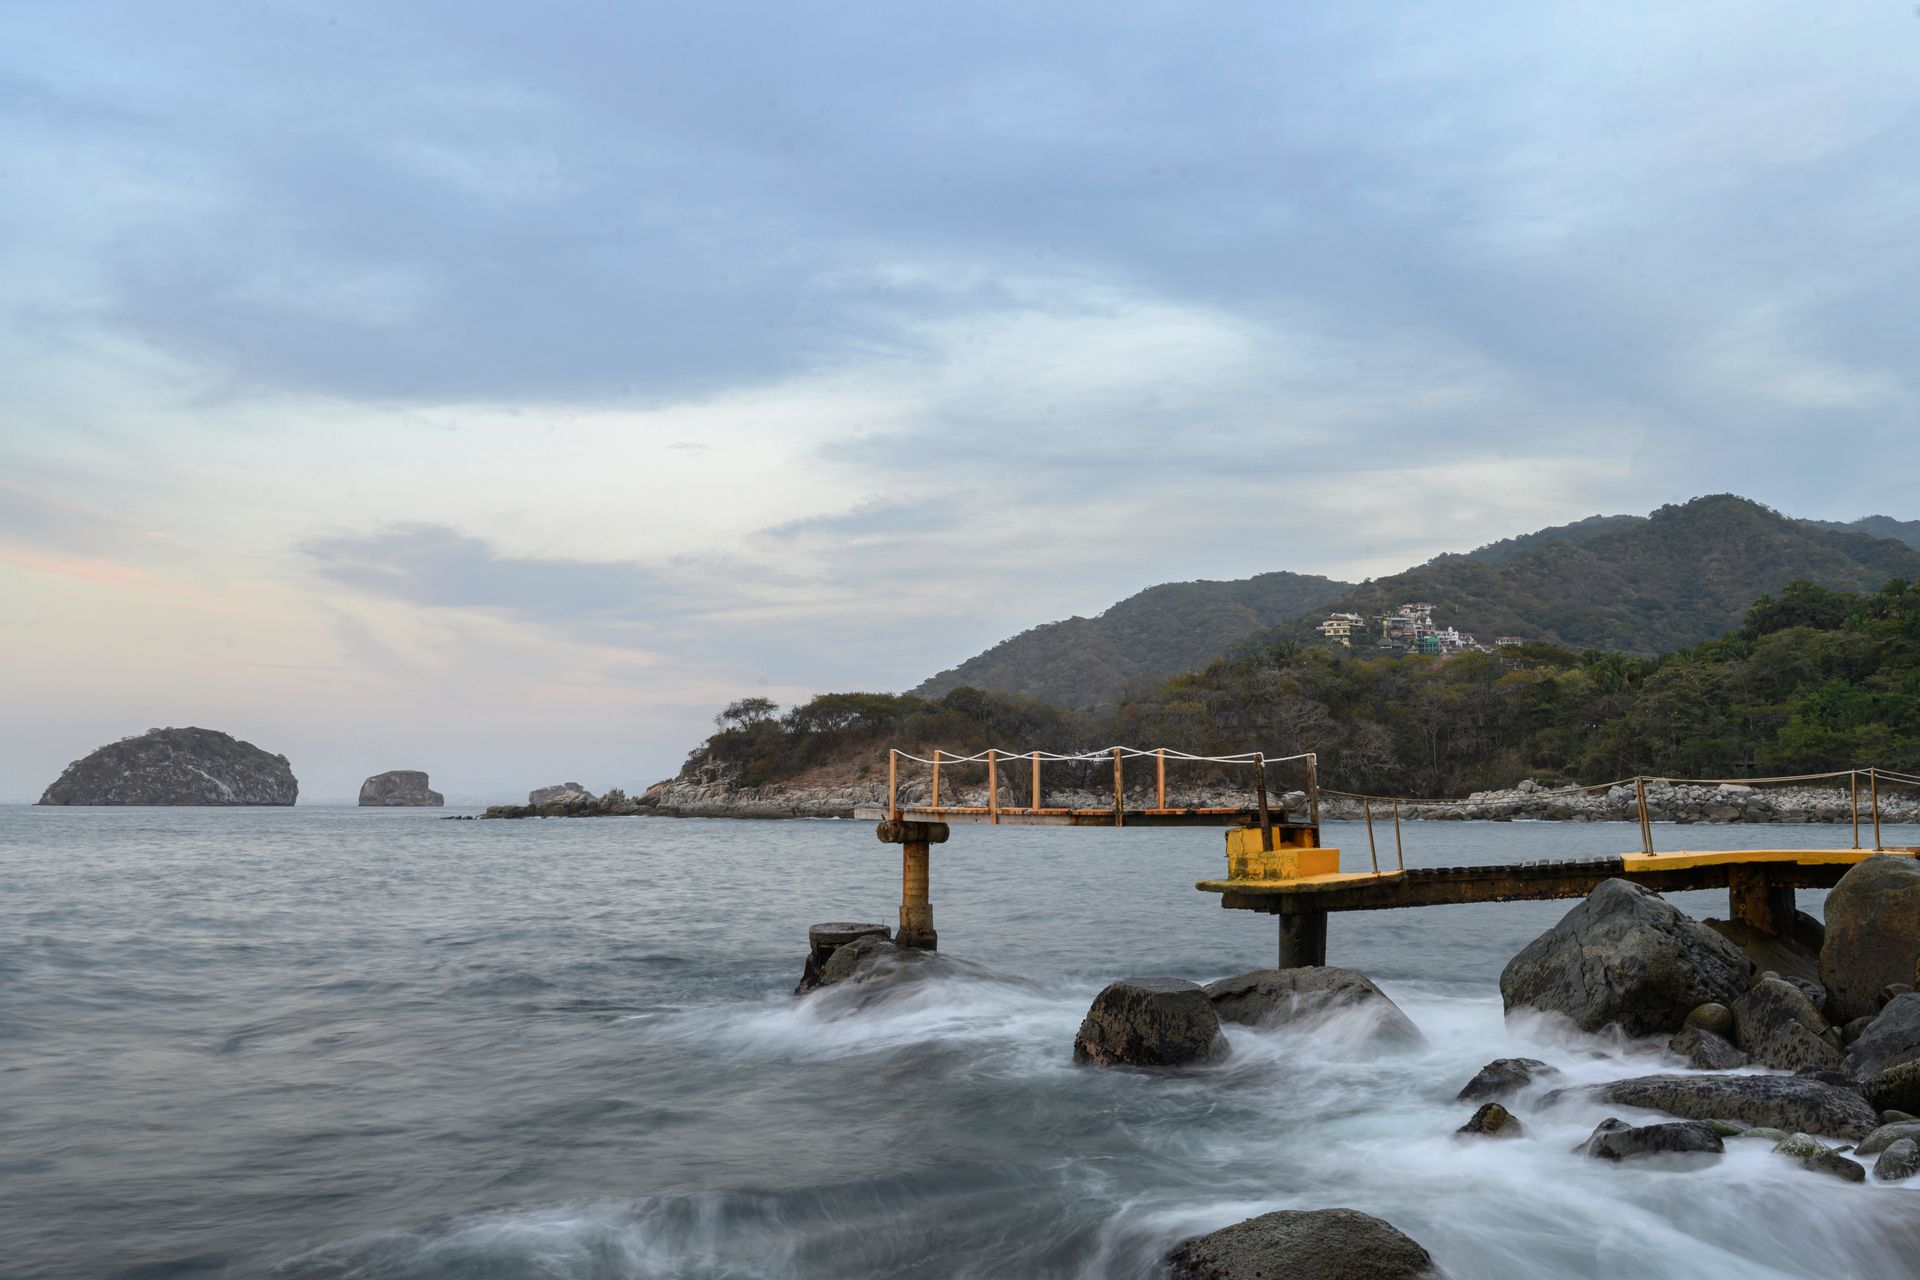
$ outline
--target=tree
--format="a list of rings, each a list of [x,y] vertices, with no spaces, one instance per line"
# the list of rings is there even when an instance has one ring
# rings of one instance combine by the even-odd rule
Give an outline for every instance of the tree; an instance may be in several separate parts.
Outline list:
[[[756,695],[735,700],[715,716],[715,725],[723,731],[747,729],[773,718],[779,710],[778,705],[768,698]]]

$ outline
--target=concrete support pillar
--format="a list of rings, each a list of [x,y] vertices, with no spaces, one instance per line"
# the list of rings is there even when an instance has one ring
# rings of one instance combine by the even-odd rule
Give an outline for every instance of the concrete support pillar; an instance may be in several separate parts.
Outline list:
[[[1314,909],[1278,914],[1278,967],[1284,969],[1298,967],[1325,967],[1326,961],[1327,912]]]
[[[884,821],[878,824],[876,834],[883,843],[899,844],[902,849],[902,889],[898,926],[894,936],[895,945],[929,950],[938,949],[930,895],[930,846],[947,840],[949,829],[945,823],[902,821]]]
[[[1736,866],[1730,869],[1729,881],[1730,917],[1765,933],[1783,937],[1791,936],[1796,909],[1794,887],[1789,883],[1776,883],[1770,876],[1769,868],[1762,865]]]

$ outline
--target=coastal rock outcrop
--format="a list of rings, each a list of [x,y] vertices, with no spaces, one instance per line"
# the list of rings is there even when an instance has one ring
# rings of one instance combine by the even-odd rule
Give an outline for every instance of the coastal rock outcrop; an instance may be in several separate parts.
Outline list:
[[[649,811],[619,788],[609,788],[603,795],[597,796],[570,783],[560,787],[538,789],[532,795],[547,795],[546,799],[525,805],[494,805],[486,808],[481,816],[487,819],[508,819],[558,817],[630,816]]]
[[[1753,963],[1730,941],[1686,916],[1654,892],[1620,878],[1602,882],[1558,923],[1519,952],[1501,973],[1500,986],[1507,1013],[1526,1008],[1562,1014],[1588,1033],[1616,1024],[1631,1036],[1668,1033],[1678,1029],[1692,1010],[1704,1003],[1732,1004],[1749,987]]]
[[[1920,1060],[1920,993],[1911,992],[1895,996],[1850,1046],[1844,1065],[1846,1070],[1861,1079],[1876,1076],[1902,1064]]]
[[[293,806],[299,787],[285,755],[274,755],[225,733],[197,727],[160,728],[104,746],[68,766],[39,799],[39,805],[104,806],[135,805],[176,806]]]
[[[1830,1033],[1831,1028],[1807,993],[1795,984],[1774,974],[1764,975],[1731,1006],[1735,1024],[1734,1042],[1757,1064],[1788,1072],[1809,1069],[1829,1070],[1840,1066],[1842,1056]]]
[[[1563,1090],[1547,1098],[1549,1102],[1577,1092],[1599,1102],[1654,1110],[1693,1120],[1726,1119],[1785,1131],[1821,1134],[1853,1140],[1864,1137],[1880,1123],[1877,1111],[1857,1092],[1803,1077],[1760,1075],[1657,1075],[1616,1081],[1582,1090]]]
[[[1669,1040],[1667,1050],[1695,1070],[1724,1071],[1747,1065],[1749,1061],[1747,1054],[1719,1035],[1698,1026],[1687,1026]]]
[[[594,798],[580,783],[572,781],[534,789],[529,793],[528,804],[534,806],[553,801],[575,798],[590,800]]]
[[[428,773],[416,770],[393,770],[371,776],[364,781],[359,793],[358,804],[363,807],[436,807],[444,805],[444,795],[430,789]]]
[[[1633,1127],[1614,1117],[1601,1122],[1582,1149],[1587,1158],[1611,1161],[1619,1161],[1659,1156],[1672,1157],[1716,1157],[1725,1151],[1723,1141],[1712,1125],[1699,1121],[1663,1122]]]
[[[851,943],[870,937],[892,943],[891,927],[879,923],[827,922],[812,926],[809,930],[809,952],[803,967],[802,976],[794,991],[796,995],[805,994],[823,985],[822,969],[837,951]]]
[[[1304,1021],[1318,1021],[1343,1011],[1355,1011],[1364,1025],[1365,1038],[1379,1043],[1412,1046],[1425,1044],[1424,1036],[1391,999],[1365,976],[1350,970],[1326,966],[1255,970],[1208,983],[1204,989],[1221,1021],[1268,1028]]]
[[[1888,985],[1914,983],[1920,956],[1920,866],[1912,859],[1873,855],[1850,869],[1827,896],[1824,910],[1826,932],[1819,959],[1820,981],[1829,993],[1829,1017],[1840,1023],[1879,1012]]]
[[[1229,1050],[1215,1008],[1206,991],[1195,983],[1172,977],[1135,977],[1112,982],[1096,996],[1076,1035],[1073,1052],[1075,1062],[1091,1065],[1180,1066],[1212,1062],[1225,1056]]]
[[[1456,1095],[1456,1101],[1477,1101],[1502,1098],[1520,1092],[1542,1078],[1560,1075],[1559,1070],[1540,1060],[1528,1058],[1502,1058],[1488,1063]]]
[[[1350,1208],[1310,1210],[1278,1210],[1184,1241],[1166,1257],[1173,1280],[1396,1280],[1444,1280],[1426,1249],[1386,1221]]]

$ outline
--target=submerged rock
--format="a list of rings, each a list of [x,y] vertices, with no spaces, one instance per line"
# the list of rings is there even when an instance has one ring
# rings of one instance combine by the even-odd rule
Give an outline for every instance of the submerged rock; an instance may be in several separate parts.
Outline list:
[[[1883,991],[1890,984],[1912,984],[1920,957],[1920,869],[1911,858],[1871,856],[1851,868],[1828,895],[1825,905],[1826,935],[1820,954],[1820,979],[1830,995],[1829,1016],[1838,1023],[1879,1012]]]
[[[1775,975],[1769,975],[1763,977],[1733,1004],[1736,1043],[1758,1064],[1780,1070],[1795,1071],[1805,1069],[1826,1070],[1839,1067],[1842,1053],[1824,1037],[1830,1026],[1810,998],[1799,986]]]
[[[887,925],[874,923],[831,922],[813,925],[809,930],[809,953],[803,966],[803,974],[793,994],[802,995],[822,985],[821,969],[838,949],[861,938],[874,937],[891,942],[892,932]]]
[[[371,776],[364,781],[359,793],[358,804],[362,807],[436,807],[444,805],[444,795],[430,789],[427,772],[414,770],[393,770]]]
[[[274,755],[222,732],[195,727],[157,729],[104,746],[68,766],[39,799],[39,805],[68,806],[290,806],[296,802],[298,785],[285,755]]]
[[[1461,1135],[1472,1135],[1496,1138],[1515,1138],[1527,1136],[1525,1126],[1503,1106],[1496,1102],[1488,1102],[1479,1107],[1470,1119],[1456,1132]]]
[[[1581,1091],[1567,1090],[1556,1096],[1582,1091],[1597,1101],[1644,1108],[1696,1120],[1723,1118],[1791,1132],[1826,1134],[1851,1140],[1862,1138],[1878,1126],[1877,1111],[1858,1093],[1806,1078],[1763,1075],[1657,1075],[1610,1082]]]
[[[1903,1138],[1890,1144],[1881,1152],[1873,1170],[1875,1177],[1884,1181],[1903,1181],[1920,1172],[1920,1146],[1913,1138]]]
[[[1192,982],[1170,977],[1135,977],[1112,982],[1097,995],[1074,1040],[1073,1060],[1091,1065],[1181,1066],[1215,1061],[1227,1054],[1229,1048],[1220,1028],[1220,1019],[1206,991]]]
[[[1705,1002],[1730,1004],[1749,987],[1753,964],[1735,945],[1681,913],[1657,894],[1621,878],[1604,881],[1550,930],[1533,941],[1508,963],[1499,983],[1506,1011],[1528,1008],[1567,1015],[1580,1029],[1591,1032],[1616,1024],[1631,1036],[1665,1033],[1678,1029],[1691,1011]]]
[[[1668,1051],[1678,1057],[1692,1069],[1710,1071],[1724,1071],[1748,1065],[1748,1055],[1719,1035],[1697,1026],[1688,1026],[1668,1040]]]
[[[1488,1063],[1456,1095],[1456,1101],[1475,1101],[1506,1097],[1519,1092],[1540,1079],[1560,1075],[1559,1070],[1539,1060],[1528,1058],[1502,1058]]]
[[[1845,1069],[1860,1079],[1875,1076],[1900,1065],[1920,1060],[1920,992],[1898,995],[1859,1033],[1850,1046],[1845,1061]]]
[[[1302,1020],[1315,1019],[1339,1010],[1362,1009],[1372,1018],[1371,1038],[1381,1042],[1412,1046],[1426,1043],[1423,1035],[1390,998],[1363,974],[1335,967],[1305,967],[1256,970],[1211,982],[1204,989],[1221,1021],[1270,1028]]]
[[[1351,1209],[1279,1210],[1183,1242],[1166,1257],[1171,1276],[1176,1280],[1441,1280],[1430,1254],[1414,1240],[1379,1218]]]
[[[1860,1141],[1856,1151],[1863,1156],[1880,1153],[1898,1141],[1910,1139],[1920,1143],[1920,1122],[1904,1121],[1880,1125]]]
[[[1722,1138],[1712,1125],[1701,1121],[1665,1122],[1633,1127],[1615,1118],[1608,1118],[1597,1127],[1582,1149],[1587,1158],[1612,1161],[1634,1160],[1657,1156],[1680,1157],[1684,1163],[1699,1163],[1705,1160],[1686,1160],[1687,1157],[1716,1157],[1725,1151]]]

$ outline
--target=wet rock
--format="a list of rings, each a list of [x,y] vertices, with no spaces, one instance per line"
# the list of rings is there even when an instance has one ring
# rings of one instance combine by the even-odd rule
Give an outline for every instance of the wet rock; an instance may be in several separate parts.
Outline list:
[[[1765,976],[1734,1003],[1735,1041],[1756,1063],[1779,1070],[1796,1071],[1806,1068],[1822,1070],[1839,1068],[1841,1052],[1823,1037],[1829,1026],[1807,994],[1796,985],[1777,976]]]
[[[559,784],[537,788],[529,792],[528,804],[536,807],[549,802],[578,797],[589,799],[595,798],[578,782],[566,782]]]
[[[1215,1008],[1206,990],[1193,983],[1172,977],[1135,977],[1111,983],[1097,995],[1074,1040],[1074,1061],[1091,1065],[1177,1066],[1216,1061],[1229,1051]]]
[[[1920,1142],[1920,1122],[1905,1121],[1880,1125],[1859,1142],[1857,1150],[1860,1155],[1872,1155],[1882,1152],[1895,1142],[1910,1139]]]
[[[1908,1112],[1895,1109],[1886,1109],[1881,1112],[1880,1119],[1883,1124],[1901,1123],[1911,1121],[1920,1121],[1920,1117]]]
[[[1431,1256],[1423,1247],[1387,1222],[1352,1209],[1279,1210],[1182,1242],[1167,1257],[1170,1276],[1179,1280],[1440,1280]]]
[[[1516,1138],[1526,1136],[1526,1129],[1518,1119],[1497,1102],[1488,1102],[1479,1107],[1470,1119],[1456,1133],[1463,1135],[1473,1135],[1497,1138]]]
[[[1763,1139],[1773,1142],[1784,1140],[1792,1136],[1783,1130],[1765,1126],[1753,1126],[1739,1135],[1743,1139]]]
[[[1903,1138],[1891,1144],[1880,1153],[1873,1170],[1875,1177],[1884,1181],[1903,1181],[1920,1172],[1920,1145],[1910,1138]]]
[[[253,745],[213,729],[159,727],[102,747],[70,765],[39,799],[38,804],[56,806],[291,806],[297,801],[298,785],[285,755],[272,755]]]
[[[1732,943],[1684,915],[1656,894],[1624,879],[1610,879],[1510,961],[1499,982],[1506,1011],[1528,1008],[1564,1014],[1583,1030],[1593,1032],[1615,1023],[1631,1036],[1665,1033],[1678,1029],[1689,1013],[1704,1002],[1731,1004],[1749,987],[1753,963]]]
[[[1725,1004],[1709,1002],[1700,1005],[1689,1012],[1683,1024],[1683,1028],[1696,1028],[1723,1039],[1729,1038],[1733,1035],[1734,1022],[1732,1012]]]
[[[1820,980],[1830,994],[1830,1018],[1842,1022],[1878,1012],[1882,990],[1889,984],[1913,982],[1920,957],[1920,869],[1912,859],[1873,855],[1851,868],[1828,895],[1824,910],[1827,932],[1820,956]]]
[[[1903,1064],[1920,1060],[1920,993],[1906,993],[1897,996],[1861,1031],[1851,1045],[1845,1060],[1845,1069],[1859,1078],[1871,1077]]]
[[[1539,1060],[1528,1058],[1502,1058],[1489,1063],[1456,1094],[1456,1101],[1476,1101],[1501,1098],[1517,1093],[1541,1079],[1560,1075],[1559,1070]]]
[[[1857,1183],[1865,1182],[1866,1167],[1837,1152],[1824,1150],[1818,1154],[1801,1159],[1799,1163],[1802,1168]]]
[[[1701,923],[1731,941],[1749,957],[1758,972],[1770,971],[1784,977],[1817,985],[1820,981],[1819,958],[1825,931],[1820,921],[1804,912],[1795,911],[1788,936],[1771,934],[1740,921],[1705,920]]]
[[[1371,1039],[1382,1043],[1409,1046],[1424,1045],[1425,1038],[1394,1002],[1364,975],[1334,966],[1257,970],[1217,980],[1203,988],[1221,1021],[1270,1028],[1302,1020],[1315,1020],[1339,1010],[1364,1009],[1372,1020]]]
[[[1804,1078],[1766,1075],[1657,1075],[1610,1082],[1583,1091],[1597,1101],[1661,1111],[1688,1119],[1724,1118],[1791,1132],[1827,1134],[1852,1140],[1863,1137],[1879,1124],[1876,1111],[1859,1093]],[[1575,1092],[1568,1089],[1548,1098]]]
[[[1794,1133],[1776,1143],[1772,1150],[1773,1154],[1779,1154],[1799,1159],[1803,1159],[1824,1153],[1829,1149],[1822,1143],[1805,1133]]]
[[[1867,1015],[1850,1021],[1840,1028],[1842,1046],[1850,1048],[1875,1020]]]
[[[1725,1151],[1722,1139],[1712,1126],[1700,1121],[1663,1122],[1642,1126],[1632,1126],[1615,1118],[1610,1118],[1599,1125],[1583,1147],[1583,1154],[1593,1159],[1616,1161],[1658,1156],[1687,1157],[1717,1156]]]
[[[1703,1121],[1723,1138],[1744,1136],[1751,1132],[1751,1127],[1737,1122],[1717,1118]]]
[[[1882,1111],[1893,1109],[1911,1112],[1920,1111],[1920,1061],[1900,1064],[1867,1079],[1861,1086],[1862,1092],[1873,1108]]]
[[[444,805],[444,795],[430,789],[428,773],[416,770],[393,770],[371,776],[363,782],[358,798],[358,805],[362,807],[436,807]]]
[[[804,964],[802,976],[795,990],[796,995],[805,994],[823,985],[822,969],[839,948],[862,938],[873,937],[891,942],[891,929],[882,923],[828,922],[812,926],[809,930],[809,953]],[[843,979],[850,969],[841,973]]]
[[[1668,1043],[1668,1051],[1681,1059],[1686,1065],[1695,1070],[1724,1071],[1748,1065],[1748,1055],[1720,1036],[1697,1026],[1689,1026],[1673,1036]]]

